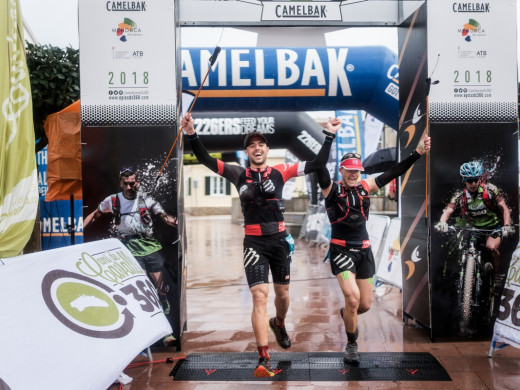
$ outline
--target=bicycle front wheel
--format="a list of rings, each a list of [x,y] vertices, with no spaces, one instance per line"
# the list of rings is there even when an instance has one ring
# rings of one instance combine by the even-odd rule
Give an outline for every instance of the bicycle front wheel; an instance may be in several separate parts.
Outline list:
[[[462,304],[462,322],[461,324],[463,328],[468,328],[470,323],[471,318],[472,304],[471,306],[472,300],[473,291],[475,268],[475,259],[473,255],[468,255],[467,257],[464,277],[463,282],[464,283],[462,291],[463,295]]]

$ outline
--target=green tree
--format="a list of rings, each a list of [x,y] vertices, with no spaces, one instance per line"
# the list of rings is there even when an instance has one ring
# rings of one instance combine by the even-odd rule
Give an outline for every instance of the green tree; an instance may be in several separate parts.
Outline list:
[[[48,144],[43,125],[48,115],[58,112],[80,98],[79,75],[79,50],[69,47],[64,49],[50,45],[35,45],[26,41],[26,56],[32,92],[33,114],[36,143],[36,152],[42,149]]]

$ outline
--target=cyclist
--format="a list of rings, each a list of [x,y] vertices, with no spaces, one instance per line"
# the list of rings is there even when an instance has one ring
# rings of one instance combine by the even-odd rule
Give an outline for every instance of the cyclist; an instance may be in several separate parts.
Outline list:
[[[267,157],[269,150],[266,138],[262,133],[255,131],[246,135],[244,142],[245,153],[250,163],[250,168],[245,168],[235,165],[227,164],[210,156],[195,131],[193,119],[189,113],[182,118],[181,125],[188,135],[194,154],[200,162],[217,174],[222,176],[234,184],[238,191],[244,217],[245,238],[243,259],[246,276],[252,297],[253,307],[251,319],[259,356],[259,361],[253,375],[257,377],[271,377],[275,375],[270,364],[268,348],[268,328],[271,328],[280,347],[287,349],[292,345],[285,328],[285,319],[289,306],[289,291],[291,254],[294,241],[286,231],[283,214],[283,206],[281,202],[283,186],[290,178],[314,172],[326,163],[335,134],[341,126],[341,121],[335,117],[328,121],[325,142],[314,160],[291,164],[267,165]],[[270,268],[273,281],[275,296],[276,317],[268,319],[267,304],[269,290],[268,277]]]
[[[348,340],[344,356],[344,363],[358,365],[360,360],[357,341],[358,335],[358,315],[367,312],[371,307],[373,288],[373,277],[375,273],[375,263],[370,244],[366,223],[368,218],[370,205],[370,193],[375,192],[396,178],[404,174],[431,146],[431,141],[430,137],[424,137],[419,143],[415,151],[409,156],[377,177],[369,177],[360,181],[361,174],[364,170],[360,155],[356,153],[348,153],[343,156],[340,163],[341,180],[337,183],[331,180],[328,170],[324,167],[318,171],[318,180],[324,196],[328,217],[331,223],[330,257],[331,271],[338,281],[344,297],[345,307],[340,310]]]
[[[503,237],[511,236],[516,232],[511,221],[510,212],[500,191],[496,186],[487,181],[487,176],[480,161],[464,162],[460,167],[460,173],[464,187],[455,192],[442,214],[439,221],[435,226],[436,231],[448,232],[449,228],[448,221],[455,211],[460,212],[462,224],[478,229],[492,230],[486,240],[486,248],[490,251],[493,264],[486,263],[485,269],[494,271],[494,285],[500,285],[504,278],[504,274],[499,273],[500,259],[499,248]]]

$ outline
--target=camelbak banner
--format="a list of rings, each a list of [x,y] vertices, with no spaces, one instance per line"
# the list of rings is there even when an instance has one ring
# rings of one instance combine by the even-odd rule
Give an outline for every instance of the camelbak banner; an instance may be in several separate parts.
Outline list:
[[[207,26],[214,27],[219,24],[231,25],[264,26],[338,26],[345,27],[349,25],[377,25],[386,26],[397,25],[406,18],[425,1],[423,0],[284,0],[180,0],[180,21],[187,26]]]
[[[223,48],[211,70],[197,100],[196,111],[235,111],[239,106],[241,111],[298,111],[360,109],[364,110],[396,130],[398,122],[399,76],[396,54],[387,48],[380,46],[368,47],[288,48]],[[184,91],[196,93],[209,67],[208,61],[214,48],[184,48],[182,52],[182,87]]]

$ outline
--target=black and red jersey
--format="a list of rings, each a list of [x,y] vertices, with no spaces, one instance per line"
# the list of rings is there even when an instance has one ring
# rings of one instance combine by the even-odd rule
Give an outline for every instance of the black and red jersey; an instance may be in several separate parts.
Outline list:
[[[244,217],[245,234],[254,236],[269,235],[280,232],[285,231],[282,196],[284,184],[293,177],[304,175],[305,162],[293,164],[280,164],[260,170],[251,168],[244,168],[239,166],[227,164],[217,159],[218,174],[222,176],[234,184],[238,191]]]
[[[364,179],[354,187],[345,186],[339,182],[334,182],[330,192],[325,201],[328,216],[331,223],[331,243],[344,246],[365,247],[369,246],[369,235],[366,226],[366,222],[369,216],[370,200],[368,184]]]

